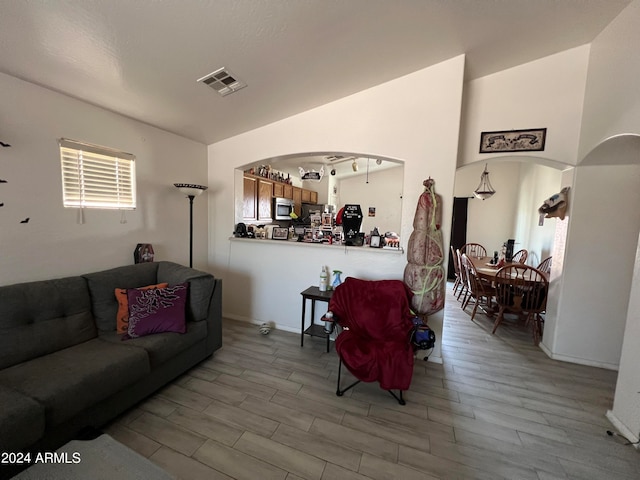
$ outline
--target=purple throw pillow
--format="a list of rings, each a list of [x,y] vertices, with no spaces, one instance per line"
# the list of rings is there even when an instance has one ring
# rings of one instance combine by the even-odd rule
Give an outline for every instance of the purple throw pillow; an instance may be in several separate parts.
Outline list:
[[[147,335],[166,332],[186,333],[186,318],[185,314],[188,283],[183,283],[163,288],[146,290],[128,289],[127,294],[129,305],[129,320],[127,333],[122,339],[141,337]]]

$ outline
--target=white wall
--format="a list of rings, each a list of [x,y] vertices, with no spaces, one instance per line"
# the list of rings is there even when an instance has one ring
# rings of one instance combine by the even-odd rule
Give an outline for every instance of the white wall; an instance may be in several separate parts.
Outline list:
[[[522,247],[528,250],[527,264],[536,267],[543,260],[552,254],[556,219],[545,219],[543,225],[539,226],[539,218],[538,209],[547,198],[561,190],[561,180],[562,172],[554,168],[530,163],[523,163],[520,171],[518,204],[514,239],[521,239],[521,245],[516,247],[516,251]]]
[[[223,309],[226,316],[250,318],[255,321],[276,321],[279,327],[299,331],[301,302],[299,292],[317,283],[321,265],[328,264],[333,268],[339,267],[348,275],[376,278],[401,278],[407,258],[402,254],[364,251],[360,253],[351,249],[323,250],[323,247],[285,246],[271,242],[255,243],[230,242],[229,236],[233,228],[235,188],[233,169],[247,163],[281,155],[322,151],[354,152],[404,161],[404,198],[400,233],[405,249],[410,234],[417,199],[424,189],[422,181],[430,176],[436,180],[436,189],[445,199],[443,229],[447,246],[450,226],[452,196],[456,161],[461,104],[464,56],[450,60],[320,107],[209,146],[209,184],[214,191],[210,198],[210,267],[225,280]],[[440,337],[442,316],[441,312],[429,320]]]
[[[376,226],[381,234],[389,231],[399,233],[401,229],[401,222],[403,182],[403,168],[401,166],[369,174],[368,183],[366,183],[366,175],[351,176],[338,181],[339,208],[346,204],[360,204],[364,215],[361,231],[368,235]],[[369,207],[375,207],[375,217],[369,217],[368,213]]]
[[[614,402],[613,409],[607,414],[616,427],[623,431],[631,441],[638,441],[640,437],[640,369],[638,365],[640,358],[640,240],[635,256],[634,271],[626,321],[626,325]]]
[[[574,325],[581,324],[582,332],[591,331],[591,338],[598,337],[603,329],[612,323],[614,332],[605,332],[604,341],[611,342],[614,335],[619,342],[608,357],[612,362],[619,363],[619,373],[613,409],[609,416],[617,427],[631,439],[637,440],[640,430],[640,381],[638,366],[640,362],[640,349],[638,345],[640,318],[637,313],[640,295],[637,246],[638,238],[638,225],[633,232],[633,223],[637,221],[637,192],[640,188],[636,172],[640,161],[640,90],[637,85],[640,74],[640,58],[637,53],[637,46],[640,42],[640,0],[634,0],[592,43],[586,84],[579,157],[581,165],[599,165],[600,177],[592,179],[596,190],[591,192],[583,190],[582,195],[589,197],[583,208],[584,219],[574,226],[575,214],[570,217],[566,262],[575,261],[575,269],[569,278],[563,279],[561,302],[580,299],[580,307],[568,320]],[[608,310],[601,307],[598,301],[602,294],[591,298],[590,293],[599,286],[599,281],[592,278],[595,270],[605,281]],[[571,280],[591,278],[592,284],[585,292]],[[605,208],[601,215],[595,215],[590,207],[601,209],[617,199],[623,199],[613,208]],[[579,313],[593,306],[592,318],[586,323]],[[581,258],[571,257],[573,251],[586,241]],[[576,195],[584,187],[578,183],[585,174],[576,173]],[[583,344],[581,354],[589,354],[591,343]],[[602,254],[604,249],[613,262],[605,264]],[[566,343],[565,348],[575,352],[580,346]],[[559,345],[565,342],[561,331],[556,334]],[[589,263],[594,256],[599,264],[594,268]],[[594,239],[590,235],[582,238],[590,230],[597,233]],[[620,228],[625,240],[623,245],[618,229]],[[632,166],[610,166],[625,163]],[[636,176],[628,179],[624,174]],[[615,136],[633,134],[622,138]],[[632,277],[634,262],[636,271]],[[602,238],[608,231],[609,237]],[[628,192],[629,198],[622,197]]]
[[[554,358],[615,369],[619,363],[625,326],[638,234],[640,230],[640,211],[637,207],[640,201],[640,162],[638,165],[604,166],[579,166],[575,169],[570,208],[569,228],[561,280],[563,284],[562,295],[559,300],[555,332],[545,330],[545,342]]]
[[[490,181],[496,192],[493,196],[485,200],[478,199],[473,196],[473,192],[478,186],[485,164],[478,163],[458,169],[456,174],[455,197],[473,197],[469,200],[467,220],[467,242],[479,243],[485,246],[489,254],[500,250],[504,242],[514,237],[517,214],[518,180],[520,173],[521,164],[517,162],[492,162],[488,167]],[[524,242],[524,238],[517,241]]]
[[[638,46],[640,42],[640,0],[635,0],[592,42],[584,107],[583,126],[580,139],[580,159],[586,157],[589,152],[604,140],[612,136],[627,133],[638,133],[640,129],[640,90],[637,85],[640,74],[640,59],[638,55]]]
[[[464,104],[460,154],[458,161],[459,166],[479,161],[485,162],[486,158],[508,156],[530,156],[530,153],[479,154],[480,132],[547,127],[545,151],[535,153],[552,161],[575,165],[576,163],[586,76],[589,57],[589,46],[582,46],[465,83]]]
[[[188,264],[188,201],[171,185],[175,182],[206,183],[206,150],[205,146],[9,76],[0,73],[0,140],[11,144],[12,148],[0,148],[0,178],[8,181],[0,186],[0,239],[0,285],[72,275],[133,263],[133,252],[137,243],[153,243],[157,260],[165,259]],[[136,155],[138,210],[126,212],[128,223],[121,224],[119,211],[85,210],[86,224],[76,224],[76,209],[63,209],[59,151],[57,141],[60,136],[119,149]],[[198,198],[194,210],[195,222],[194,265],[206,270],[207,198]],[[31,219],[26,225],[19,222],[26,217]]]

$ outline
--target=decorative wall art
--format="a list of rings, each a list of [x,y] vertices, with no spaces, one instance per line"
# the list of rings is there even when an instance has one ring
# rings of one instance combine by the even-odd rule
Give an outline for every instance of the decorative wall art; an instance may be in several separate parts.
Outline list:
[[[324,166],[322,166],[318,172],[313,169],[309,170],[305,170],[303,167],[299,167],[299,171],[301,180],[306,180],[317,181],[317,182],[321,181],[324,175]]]
[[[4,148],[12,147],[11,146],[11,145],[2,141],[0,141],[0,146]],[[0,179],[0,183],[8,183],[7,180],[3,179]],[[0,202],[0,207],[2,207],[4,206],[4,202]]]
[[[4,148],[8,148],[12,146],[8,143],[1,141],[0,142],[0,147]],[[19,222],[21,224],[25,224],[29,223],[30,219],[31,218],[27,217]],[[1,178],[0,179],[0,184],[7,184],[8,180]],[[4,201],[0,201],[0,208],[4,207],[5,205]]]
[[[546,138],[546,128],[503,131],[481,132],[481,136],[479,153],[495,153],[516,152],[539,151],[544,151]]]

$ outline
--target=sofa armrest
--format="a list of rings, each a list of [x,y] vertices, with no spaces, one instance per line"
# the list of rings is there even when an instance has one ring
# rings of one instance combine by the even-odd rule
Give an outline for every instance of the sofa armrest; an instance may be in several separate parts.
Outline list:
[[[187,304],[187,319],[193,321],[200,321],[205,320],[208,316],[210,303],[215,283],[215,278],[211,274],[180,265],[172,262],[158,262],[157,283],[166,282],[172,285],[189,282],[189,290]]]
[[[222,281],[210,274],[171,262],[162,261],[158,263],[157,281],[172,284],[189,282],[189,295],[187,305],[187,319],[193,321],[201,321],[206,320],[208,324],[207,350],[211,353],[222,346]]]

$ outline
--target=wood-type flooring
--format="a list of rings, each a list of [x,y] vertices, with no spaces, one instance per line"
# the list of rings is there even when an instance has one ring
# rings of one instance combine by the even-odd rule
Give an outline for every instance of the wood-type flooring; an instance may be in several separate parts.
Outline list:
[[[492,320],[479,311],[473,323],[470,319],[471,305],[463,312],[448,286],[442,347],[443,364],[416,360],[411,389],[405,393],[406,405],[401,406],[376,384],[360,384],[341,397],[335,395],[338,363],[334,347],[326,354],[324,339],[307,337],[301,349],[299,334],[277,331],[261,336],[256,325],[224,319],[222,350],[117,419],[107,429],[107,433],[181,479],[296,480],[418,479],[531,480],[583,479],[640,480],[640,451],[623,444],[623,439],[605,434],[613,428],[604,415],[612,406],[617,372],[551,360],[532,343],[531,335],[521,324],[506,322],[491,336]]]

